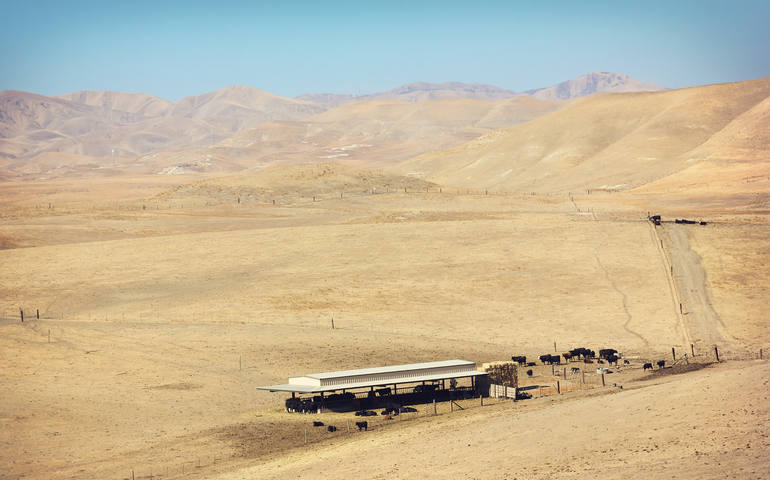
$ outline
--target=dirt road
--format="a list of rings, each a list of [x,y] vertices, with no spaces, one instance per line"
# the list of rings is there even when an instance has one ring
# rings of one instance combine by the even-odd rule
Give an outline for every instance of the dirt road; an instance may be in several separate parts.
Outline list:
[[[673,276],[682,306],[684,325],[690,339],[696,346],[700,345],[702,349],[717,345],[726,349],[733,350],[737,347],[735,340],[729,333],[723,321],[713,307],[709,294],[707,284],[707,274],[704,268],[699,255],[691,248],[688,233],[688,228],[699,228],[695,226],[669,223],[661,226],[658,230],[673,268]]]

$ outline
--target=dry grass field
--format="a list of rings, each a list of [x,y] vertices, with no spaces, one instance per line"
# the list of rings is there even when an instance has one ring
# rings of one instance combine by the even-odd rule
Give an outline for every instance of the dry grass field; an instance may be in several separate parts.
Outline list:
[[[410,182],[415,191],[369,194],[371,185],[393,185],[394,178],[335,171],[320,185],[316,166],[305,178],[296,172],[272,177],[270,195],[282,199],[273,206],[258,179],[216,179],[179,189],[167,177],[142,187],[112,179],[81,184],[81,197],[56,183],[5,188],[0,235],[7,248],[0,251],[0,381],[3,386],[0,478],[130,478],[132,468],[138,478],[281,478],[373,475],[378,478],[430,477],[451,471],[464,478],[572,478],[586,472],[598,478],[634,477],[644,470],[652,478],[670,478],[669,471],[760,479],[767,475],[767,364],[741,361],[682,375],[649,378],[640,372],[641,362],[670,357],[671,346],[687,351],[688,325],[678,314],[657,240],[636,200],[571,198],[563,195],[471,194]],[[291,374],[454,358],[480,362],[552,352],[554,340],[560,351],[579,345],[619,348],[633,363],[610,381],[627,385],[623,391],[609,387],[511,404],[503,402],[454,414],[384,425],[362,437],[343,432],[329,438],[311,430],[312,455],[304,445],[303,432],[310,418],[282,412],[283,395],[255,391],[255,386],[282,382]],[[690,247],[701,256],[714,308],[738,353],[769,347],[767,325],[762,316],[768,272],[753,267],[768,260],[766,224],[722,224],[689,232]],[[234,195],[248,187],[264,195],[251,202],[234,203]],[[531,382],[553,384],[551,373],[539,366]],[[328,414],[324,421],[344,425],[350,415]],[[327,193],[315,202],[307,196],[315,190]],[[342,186],[350,193],[339,199],[335,191]],[[56,209],[46,209],[48,198],[56,199]],[[19,323],[19,307],[25,310],[26,322]],[[704,361],[711,351],[698,345]]]

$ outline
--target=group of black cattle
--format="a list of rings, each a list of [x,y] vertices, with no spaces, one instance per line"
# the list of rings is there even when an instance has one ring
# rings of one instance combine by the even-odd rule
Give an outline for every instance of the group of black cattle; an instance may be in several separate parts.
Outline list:
[[[368,431],[368,421],[361,421],[359,422],[354,422],[359,431]],[[337,431],[337,427],[332,425],[327,425],[327,432],[333,432]],[[313,427],[320,427],[324,426],[324,423],[319,421],[313,421]]]
[[[701,222],[685,219],[675,219],[675,223],[680,224],[692,224],[707,225],[707,222],[703,221],[699,221]]]
[[[539,356],[539,360],[545,365],[561,364],[561,359],[563,356],[566,362],[577,361],[581,360],[585,363],[594,363],[594,360],[601,364],[606,363],[617,365],[621,357],[618,351],[614,349],[599,349],[599,359],[596,359],[596,351],[586,348],[580,347],[561,354],[546,354]],[[527,356],[511,356],[512,361],[516,362],[520,365],[535,366],[536,362],[527,362]],[[628,364],[627,360],[623,362]]]
[[[600,364],[608,363],[617,365],[622,356],[616,349],[599,349],[598,360],[594,351],[586,348],[580,347],[571,350],[560,355],[546,354],[539,356],[540,361],[545,365],[561,364],[562,356],[568,362],[581,360],[585,363],[594,363],[594,361]],[[520,365],[535,366],[536,362],[527,362],[527,356],[511,356],[512,361],[516,362]],[[653,363],[643,363],[643,371],[653,370]],[[655,362],[659,369],[665,368],[665,359]],[[624,359],[623,362],[627,366],[630,362]],[[572,368],[573,373],[580,369]],[[531,369],[526,372],[531,376]]]
[[[285,408],[287,412],[296,413],[316,413],[325,399],[325,405],[331,405],[342,402],[349,402],[356,399],[354,394],[349,392],[338,394],[333,394],[328,396],[323,399],[319,396],[315,396],[312,398],[288,398],[285,402]]]
[[[651,363],[644,363],[643,368],[644,371],[648,370],[653,370],[653,364]],[[660,360],[656,362],[656,363],[659,368],[660,369],[664,368],[666,361],[664,360]]]

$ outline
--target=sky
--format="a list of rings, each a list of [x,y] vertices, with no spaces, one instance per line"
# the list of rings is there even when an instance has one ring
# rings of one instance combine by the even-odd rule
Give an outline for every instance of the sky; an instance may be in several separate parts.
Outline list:
[[[770,1],[548,1],[330,1],[215,2],[177,1],[0,1],[4,19],[0,34],[0,90],[12,89],[52,95],[82,90],[106,90],[147,93],[171,100],[215,90],[230,85],[247,85],[287,97],[308,93],[369,94],[417,81],[455,81],[491,84],[516,91],[545,87],[592,71],[613,71],[671,88],[770,77]]]

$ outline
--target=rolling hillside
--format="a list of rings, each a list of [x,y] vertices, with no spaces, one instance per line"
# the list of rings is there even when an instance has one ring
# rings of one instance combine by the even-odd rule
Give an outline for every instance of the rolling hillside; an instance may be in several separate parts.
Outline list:
[[[416,157],[400,164],[397,171],[418,173],[435,182],[451,185],[496,188],[505,190],[565,192],[591,189],[626,190],[641,186],[690,169],[703,168],[707,165],[721,165],[713,174],[725,179],[732,169],[743,169],[748,161],[753,169],[765,170],[768,160],[767,111],[770,92],[770,77],[753,81],[714,85],[669,91],[613,94],[588,97],[527,123],[494,132],[457,147]]]

